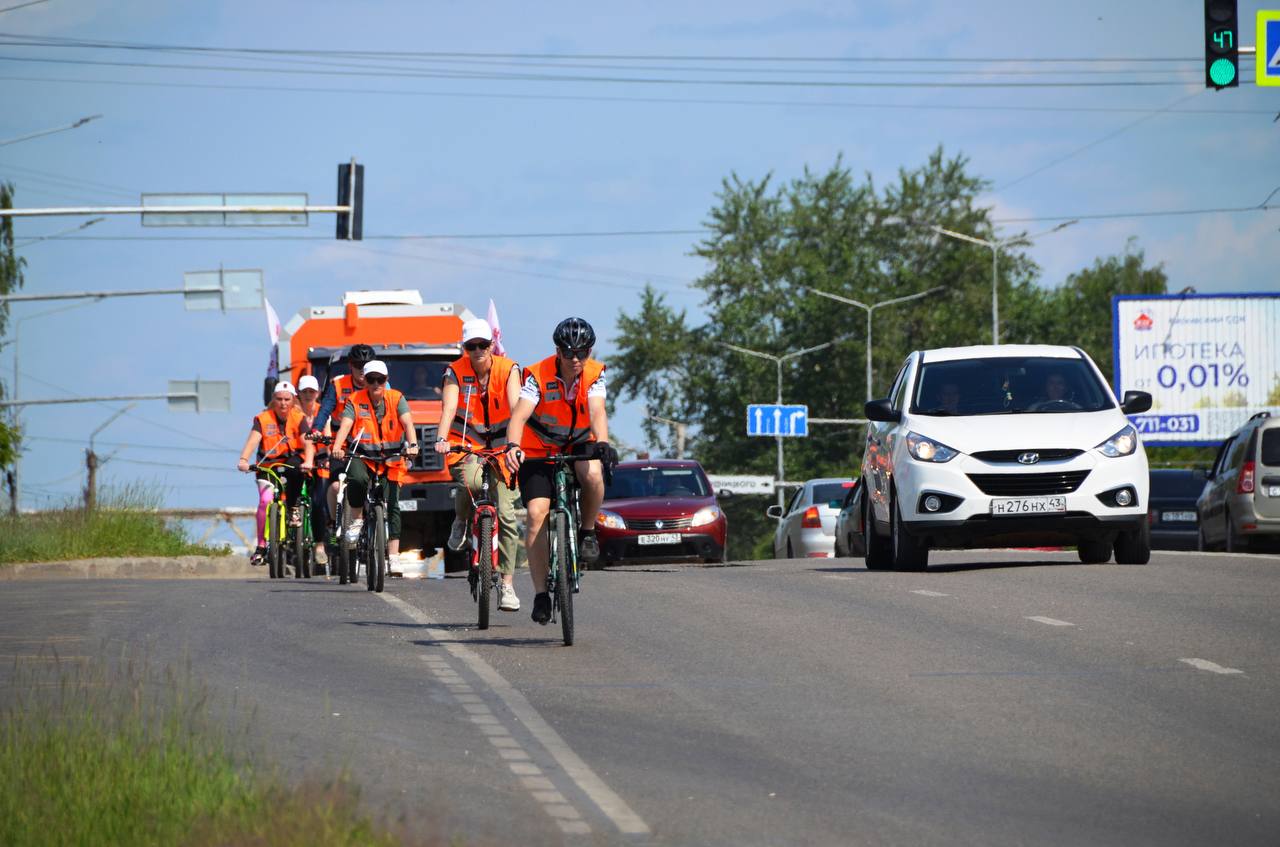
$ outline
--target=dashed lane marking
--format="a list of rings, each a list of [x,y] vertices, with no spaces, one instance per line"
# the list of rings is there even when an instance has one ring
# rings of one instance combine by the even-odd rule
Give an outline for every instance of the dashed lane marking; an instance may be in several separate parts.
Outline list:
[[[1201,670],[1224,675],[1243,674],[1243,670],[1227,667],[1225,667],[1211,661],[1199,658],[1181,658],[1180,661]]]
[[[1060,627],[1065,627],[1076,626],[1073,623],[1052,618],[1041,616],[1027,616],[1026,619],[1039,623],[1051,626]]]
[[[580,758],[519,691],[481,657],[463,643],[444,643],[444,649],[463,664],[489,687],[530,734],[537,740],[565,774],[600,810],[624,835],[646,835],[651,831],[645,821]],[[590,826],[573,807],[566,804],[542,803],[543,807],[566,834],[590,833]],[[507,761],[508,766],[528,790],[554,791],[555,787],[535,763],[524,761]],[[429,629],[435,630],[439,627],[428,614],[388,592],[377,595],[409,618]],[[486,734],[495,737],[511,735],[493,714],[469,714],[470,721]],[[427,662],[441,683],[462,683],[461,677],[438,662]],[[437,634],[443,638],[446,634],[442,631]]]
[[[912,590],[911,593],[929,597],[947,597],[952,595],[944,593],[930,590],[919,589],[921,590]]]

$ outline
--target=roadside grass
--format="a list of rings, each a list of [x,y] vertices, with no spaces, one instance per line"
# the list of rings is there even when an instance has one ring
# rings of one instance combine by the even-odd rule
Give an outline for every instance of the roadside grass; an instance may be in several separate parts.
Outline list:
[[[151,845],[259,845],[266,847],[355,847],[359,845],[398,845],[403,843],[359,812],[357,791],[340,776],[324,784],[289,786],[276,776],[234,756],[236,732],[211,721],[209,701],[187,674],[156,673],[134,662],[75,663],[44,661],[16,665],[12,696],[0,714],[0,844],[16,847],[74,844],[140,847]]]
[[[93,512],[71,505],[59,509],[30,514],[0,516],[0,566],[22,562],[58,561],[98,557],[139,556],[225,555],[230,552],[226,546],[214,547],[191,543],[180,524],[150,513],[159,503],[159,497],[140,489],[126,489],[105,497]]]

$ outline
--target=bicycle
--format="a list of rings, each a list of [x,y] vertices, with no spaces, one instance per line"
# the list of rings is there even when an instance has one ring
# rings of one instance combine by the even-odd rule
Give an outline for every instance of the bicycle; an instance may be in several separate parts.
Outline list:
[[[364,509],[365,517],[360,535],[353,549],[349,550],[346,535],[350,525],[348,510],[343,507],[340,527],[343,564],[351,583],[355,583],[358,562],[365,563],[367,591],[383,592],[387,565],[387,556],[386,475],[387,465],[409,455],[401,449],[391,453],[361,449],[358,443],[351,451],[351,461],[357,457],[379,463],[381,468],[372,472]],[[340,477],[340,508],[343,502],[341,495],[345,495],[346,471]]]
[[[287,565],[292,564],[296,578],[310,578],[310,535],[302,530],[309,518],[310,501],[307,492],[305,478],[299,500],[299,508],[303,516],[302,525],[290,526],[285,483],[275,469],[288,465],[283,460],[249,465],[249,471],[265,473],[274,489],[274,497],[269,505],[265,529],[269,579],[284,578]]]
[[[470,526],[471,548],[471,568],[468,575],[472,596],[478,607],[478,630],[488,629],[492,595],[500,580],[498,548],[494,540],[497,523],[497,499],[489,491],[496,491],[497,479],[505,453],[502,449],[475,449],[461,445],[453,445],[449,452],[475,456],[482,464],[482,483],[479,497],[472,497],[473,506]]]
[[[578,462],[596,460],[595,455],[556,455],[543,458],[526,458],[525,462],[540,462],[554,465],[555,496],[548,513],[549,568],[547,579],[547,591],[551,594],[553,622],[558,614],[564,644],[571,647],[575,638],[574,626],[573,595],[580,593],[582,572],[578,565],[578,531],[580,520],[580,486],[576,473],[571,473],[569,466]],[[603,469],[606,486],[611,480],[612,470],[608,462],[603,462]]]

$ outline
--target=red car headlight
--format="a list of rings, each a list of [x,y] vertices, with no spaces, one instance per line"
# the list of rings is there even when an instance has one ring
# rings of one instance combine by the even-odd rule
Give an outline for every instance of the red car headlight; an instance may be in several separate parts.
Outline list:
[[[693,516],[690,525],[692,527],[698,527],[710,524],[717,520],[721,515],[721,511],[718,506],[708,506],[698,510]]]

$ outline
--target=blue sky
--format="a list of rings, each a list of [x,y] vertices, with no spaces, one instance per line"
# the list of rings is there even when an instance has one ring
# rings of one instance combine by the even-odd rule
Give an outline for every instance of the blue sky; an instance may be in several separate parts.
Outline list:
[[[1174,86],[1059,89],[764,87],[366,76],[244,73],[29,62],[17,58],[246,66],[239,58],[0,47],[0,140],[104,114],[84,128],[0,148],[0,177],[17,183],[19,206],[136,204],[139,192],[232,191],[308,192],[314,202],[333,202],[336,164],[354,155],[367,166],[365,233],[370,234],[465,234],[687,229],[700,226],[725,175],[793,177],[806,166],[825,170],[837,156],[884,184],[901,166],[916,167],[937,145],[971,156],[973,170],[995,183],[986,200],[1004,218],[1257,205],[1280,183],[1280,89],[1203,90],[1201,2],[888,2],[853,4],[734,2],[603,4],[574,3],[50,2],[0,15],[0,33],[225,47],[677,56],[1166,57],[1189,59],[1184,73],[1133,71],[1122,76],[1185,80]],[[481,314],[490,295],[497,300],[511,349],[525,363],[548,354],[550,328],[568,312],[593,320],[608,356],[614,321],[648,279],[697,316],[699,297],[687,284],[703,271],[687,236],[335,242],[329,216],[316,216],[301,240],[96,240],[160,234],[130,218],[113,218],[82,233],[94,239],[41,241],[26,247],[28,292],[179,286],[183,271],[225,267],[263,268],[271,301],[285,320],[304,305],[337,303],[347,288],[416,287],[429,300],[462,302]],[[215,506],[249,504],[253,485],[229,470],[259,403],[267,343],[261,314],[187,314],[176,297],[104,301],[27,321],[22,327],[22,392],[26,397],[161,392],[167,379],[198,376],[233,380],[232,415],[171,415],[161,403],[142,403],[99,435],[99,440],[150,446],[121,449],[104,471],[105,480],[162,486],[172,504]],[[1215,292],[1280,288],[1280,212],[1083,221],[1031,248],[1049,286],[1136,238],[1150,261],[1164,263],[1173,287]],[[82,485],[83,445],[115,406],[61,406],[26,411],[25,506],[65,499]],[[639,410],[624,407],[612,427],[624,441],[640,443]],[[19,240],[65,230],[74,220],[19,221]],[[1242,43],[1251,44],[1254,3],[1241,2]],[[1043,65],[978,63],[975,70],[1036,71]],[[998,111],[991,106],[1064,107],[1105,111]],[[19,319],[59,305],[25,303],[12,312]],[[1004,234],[1049,228],[1050,222],[1005,225]],[[688,71],[646,70],[640,76],[687,79]],[[13,366],[11,344],[0,352],[6,382]],[[236,235],[235,230],[192,230],[190,236]],[[806,69],[791,79],[832,78]],[[679,69],[690,62],[674,59],[652,64]]]

